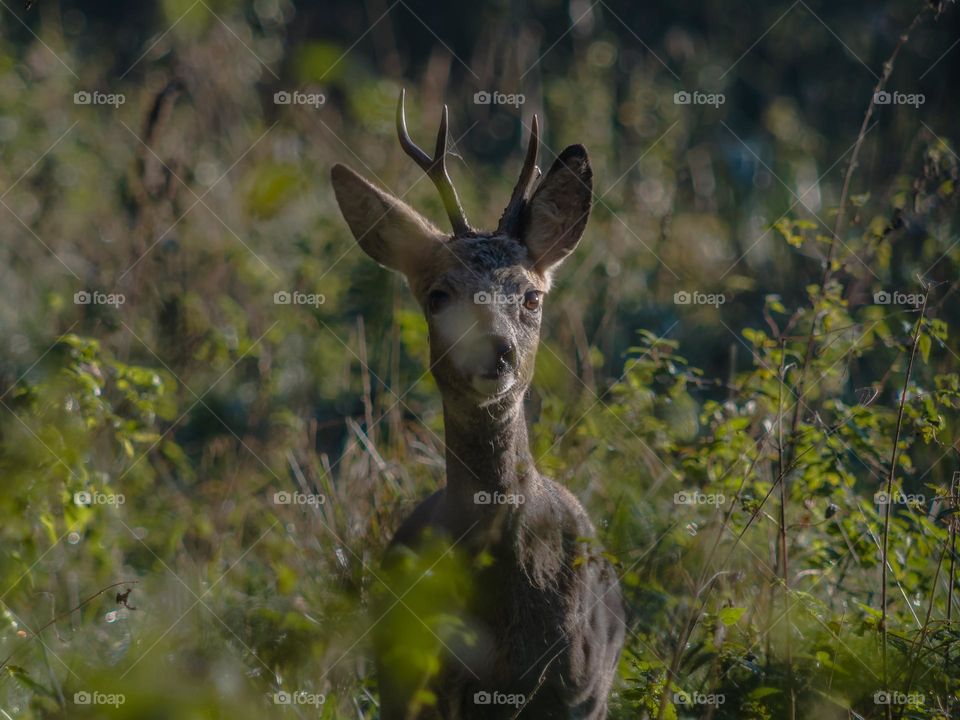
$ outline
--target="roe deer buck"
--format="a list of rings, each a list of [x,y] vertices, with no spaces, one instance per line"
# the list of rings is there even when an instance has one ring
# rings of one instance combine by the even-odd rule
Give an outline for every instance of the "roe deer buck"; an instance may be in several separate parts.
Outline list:
[[[396,592],[389,612],[407,616],[374,635],[383,720],[407,718],[512,718],[521,712],[532,720],[555,718],[603,719],[624,635],[622,600],[613,568],[594,546],[595,530],[578,500],[565,488],[538,473],[529,448],[523,401],[534,371],[543,303],[555,268],[577,246],[591,208],[592,174],[586,150],[578,144],[566,148],[532,194],[539,142],[536,116],[522,172],[495,232],[471,229],[446,169],[447,112],[444,108],[433,159],[413,143],[407,133],[402,92],[396,112],[400,144],[437,186],[454,231],[447,236],[409,206],[339,163],[332,168],[332,181],[340,209],[362,249],[377,262],[404,275],[423,310],[428,324],[432,372],[442,395],[446,452],[446,486],[421,503],[395,534],[386,555],[385,570],[420,552],[429,538],[446,538],[468,560],[472,591],[458,603],[438,593],[425,598],[430,616],[455,616],[472,640],[464,643],[447,636],[431,671],[420,671],[408,664],[410,629],[425,624]]]

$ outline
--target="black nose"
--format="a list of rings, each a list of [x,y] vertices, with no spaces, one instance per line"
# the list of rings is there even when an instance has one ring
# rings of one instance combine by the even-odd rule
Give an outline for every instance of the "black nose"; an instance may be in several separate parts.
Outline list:
[[[516,349],[512,341],[504,336],[491,336],[491,340],[495,359],[495,369],[497,374],[501,375],[514,369],[516,365]]]

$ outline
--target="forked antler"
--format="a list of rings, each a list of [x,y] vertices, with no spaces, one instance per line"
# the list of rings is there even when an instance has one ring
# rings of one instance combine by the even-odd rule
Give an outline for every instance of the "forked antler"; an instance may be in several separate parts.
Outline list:
[[[532,121],[530,138],[523,166],[509,202],[499,221],[497,231],[512,237],[518,237],[521,229],[520,225],[522,213],[527,201],[527,194],[534,176],[539,176],[537,165],[539,142],[539,128],[538,119],[535,114]]]
[[[444,106],[433,159],[431,158],[411,140],[406,125],[404,105],[405,92],[402,88],[397,108],[396,121],[399,140],[403,149],[417,164],[433,182],[440,194],[455,235],[460,236],[470,233],[472,229],[469,225],[455,188],[447,171],[445,162],[448,126],[448,112],[446,104]]]

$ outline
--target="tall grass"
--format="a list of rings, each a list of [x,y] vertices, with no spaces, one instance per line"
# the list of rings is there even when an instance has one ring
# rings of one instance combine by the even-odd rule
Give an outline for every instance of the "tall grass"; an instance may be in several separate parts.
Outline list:
[[[617,718],[944,718],[958,715],[956,427],[960,395],[956,339],[958,161],[949,136],[956,103],[928,101],[928,116],[872,103],[872,93],[903,85],[943,49],[927,40],[952,15],[928,4],[890,6],[898,31],[855,46],[873,63],[877,81],[826,78],[826,96],[848,95],[849,107],[800,107],[788,92],[747,83],[765,62],[793,69],[802,88],[820,87],[808,40],[815,26],[800,6],[723,82],[705,69],[746,50],[743,39],[700,32],[678,14],[653,59],[605,8],[521,83],[518,75],[553,43],[524,17],[521,54],[491,41],[468,59],[480,79],[462,83],[463,68],[439,42],[401,75],[389,54],[301,37],[288,3],[167,8],[163,28],[186,12],[180,25],[121,64],[46,4],[35,28],[43,42],[9,30],[0,46],[1,213],[0,314],[0,513],[0,711],[11,717],[378,717],[369,647],[371,598],[385,591],[377,560],[394,529],[417,502],[443,483],[442,416],[428,365],[425,325],[403,284],[360,254],[335,206],[327,178],[330,164],[344,161],[439,219],[440,200],[396,145],[392,117],[399,88],[407,87],[410,133],[426,138],[447,101],[460,160],[451,169],[472,221],[493,223],[509,194],[533,111],[547,120],[545,163],[570,141],[588,145],[600,189],[586,237],[546,300],[544,336],[529,408],[537,464],[583,499],[619,569],[629,608],[628,636],[610,716]],[[673,94],[702,78],[727,99],[717,108],[676,105]],[[522,109],[473,105],[473,91],[520,85],[527,97]],[[75,91],[123,93],[122,105],[75,105]],[[323,105],[276,105],[274,92],[323,93]],[[81,292],[124,297],[113,304],[74,302]],[[313,296],[312,304],[277,303],[277,292]],[[377,49],[402,42],[386,22]],[[755,18],[756,38],[783,12]],[[817,176],[815,205],[806,176],[812,157]],[[847,38],[856,24],[828,15]],[[82,704],[87,692],[118,706]],[[821,25],[815,43],[837,44]]]

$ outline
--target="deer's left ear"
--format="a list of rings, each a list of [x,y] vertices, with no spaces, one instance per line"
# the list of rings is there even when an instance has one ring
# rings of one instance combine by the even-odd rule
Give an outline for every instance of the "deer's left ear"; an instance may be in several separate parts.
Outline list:
[[[525,209],[521,233],[521,240],[527,248],[536,270],[544,276],[575,249],[585,228],[591,207],[592,195],[592,172],[586,150],[582,145],[571,145],[562,152],[539,185]]]
[[[443,242],[445,236],[423,216],[393,195],[377,187],[346,166],[337,164],[332,167],[331,176],[336,198],[342,213],[362,249],[376,261],[388,268],[401,272],[411,280],[423,271],[425,262],[435,247]]]

